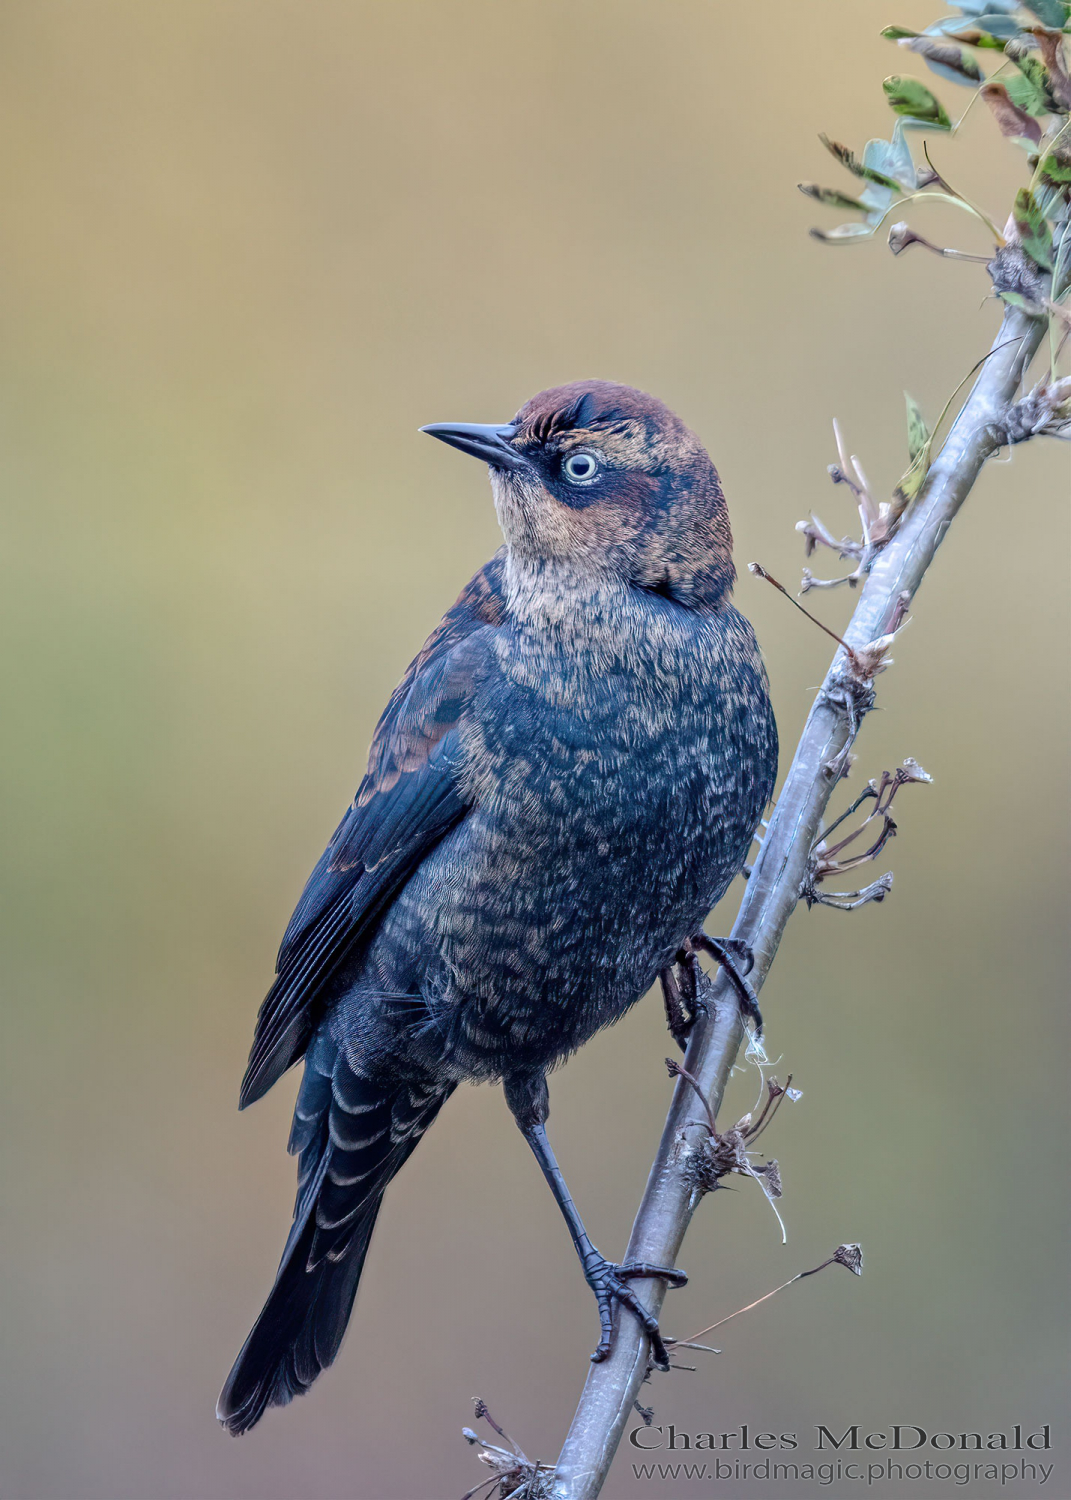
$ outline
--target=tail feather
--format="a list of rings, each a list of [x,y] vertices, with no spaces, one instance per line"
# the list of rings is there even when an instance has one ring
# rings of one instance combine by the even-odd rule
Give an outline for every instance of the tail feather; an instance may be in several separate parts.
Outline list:
[[[404,1085],[390,1089],[354,1074],[330,1038],[321,1032],[310,1049],[296,1109],[290,1149],[299,1152],[299,1182],[294,1221],[273,1288],[228,1377],[217,1406],[217,1418],[234,1435],[250,1430],[270,1406],[287,1404],[295,1395],[303,1394],[336,1357],[349,1320],[370,1240],[385,1190],[443,1104],[450,1090]]]

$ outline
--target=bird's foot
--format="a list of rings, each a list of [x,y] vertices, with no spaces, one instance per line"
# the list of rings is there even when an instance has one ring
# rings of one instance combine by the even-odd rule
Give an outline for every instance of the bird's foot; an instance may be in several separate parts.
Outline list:
[[[743,1014],[754,1022],[757,1035],[761,1037],[763,1029],[763,1020],[755,992],[745,977],[754,966],[754,953],[748,944],[736,939],[712,938],[700,931],[691,941],[689,947],[693,953],[704,950],[714,958],[725,973],[728,980],[737,993]]]
[[[692,941],[695,948],[704,948],[716,956],[723,955],[733,964],[739,974],[748,975],[754,967],[754,952],[751,946],[743,940],[731,938],[709,938],[705,933],[701,933]]]
[[[755,966],[753,949],[743,940],[728,938],[710,938],[702,931],[677,951],[673,966],[659,971],[668,1029],[682,1051],[686,1049],[688,1039],[699,1015],[706,1013],[707,1007],[700,997],[701,977],[698,959],[699,951],[707,951],[727,970],[729,979],[739,995],[744,1013],[754,1021],[758,1035],[762,1034],[762,1018],[754,991],[744,977]]]
[[[584,1261],[585,1275],[597,1298],[601,1327],[601,1339],[590,1359],[595,1363],[602,1362],[610,1352],[614,1302],[619,1303],[637,1318],[649,1338],[651,1360],[656,1369],[669,1370],[669,1359],[657,1319],[643,1304],[627,1282],[631,1279],[658,1278],[665,1280],[672,1288],[686,1285],[687,1275],[678,1269],[658,1266],[643,1262],[611,1263],[594,1250]]]

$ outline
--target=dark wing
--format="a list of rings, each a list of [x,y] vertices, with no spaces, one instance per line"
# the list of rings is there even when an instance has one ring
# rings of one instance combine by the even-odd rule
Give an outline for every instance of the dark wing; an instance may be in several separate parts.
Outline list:
[[[490,639],[504,618],[503,549],[474,577],[409,668],[377,726],[370,753],[368,771],[355,798],[310,877],[285,934],[277,960],[277,977],[261,1007],[240,1099],[241,1108],[259,1098],[304,1052],[319,1014],[318,1003],[327,983],[359,945],[368,940],[383,911],[423,858],[466,813],[467,804],[457,776],[461,755],[457,724],[491,662]]]

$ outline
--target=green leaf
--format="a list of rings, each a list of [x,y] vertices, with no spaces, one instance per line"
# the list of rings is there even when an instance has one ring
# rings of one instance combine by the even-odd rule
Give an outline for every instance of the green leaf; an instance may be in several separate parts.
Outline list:
[[[918,404],[911,395],[905,392],[909,456],[913,466],[930,441],[930,434]]]
[[[846,224],[829,231],[816,228],[812,228],[809,232],[811,236],[825,243],[838,243],[847,242],[855,239],[870,238],[874,232],[873,227],[867,224]]]
[[[798,183],[799,190],[807,196],[826,206],[849,211],[868,212],[868,205],[858,199],[831,189],[824,188],[814,183]]]
[[[1049,271],[1053,270],[1051,232],[1034,195],[1024,187],[1017,192],[1013,210],[1014,221],[1024,251],[1043,269]]]
[[[883,87],[890,107],[898,114],[920,123],[944,130],[951,130],[951,121],[945,109],[930,90],[917,79],[894,75],[884,80]]]
[[[1045,311],[1019,293],[1009,292],[999,292],[999,297],[1009,305],[1020,309],[1034,316],[1045,316]]]
[[[1064,151],[1059,149],[1049,152],[1042,160],[1038,169],[1040,181],[1047,186],[1059,189],[1065,189],[1071,185],[1071,150]]]
[[[838,142],[830,140],[824,133],[819,138],[832,155],[850,172],[865,180],[888,188],[898,193],[902,190],[900,183],[893,178],[861,163],[850,149]]]
[[[910,462],[909,467],[896,486],[893,496],[893,509],[896,514],[902,514],[908,503],[917,497],[927,476],[930,467],[933,436],[927,427],[918,403],[905,391],[909,456]]]
[[[1021,74],[1007,77],[1005,85],[1009,96],[1015,106],[1034,118],[1045,116],[1050,112],[1044,93],[1038,89],[1032,80]]]
[[[1020,77],[1026,80],[1031,89],[1031,97],[1039,102],[1039,106],[1031,107],[1023,103],[1012,86],[1019,81],[1013,77],[1008,80],[1009,91],[1015,102],[1032,114],[1046,114],[1052,112],[1056,107],[1052,92],[1050,74],[1042,61],[1033,52],[1019,52],[1017,43],[1015,51],[1009,53],[1020,72]]]
[[[893,492],[893,504],[896,514],[901,514],[908,503],[917,497],[927,476],[929,468],[929,450],[925,448],[901,478]]]
[[[913,38],[921,35],[916,31],[911,30],[893,25],[889,25],[882,29],[880,34],[883,38],[895,41],[907,38]]]
[[[1062,29],[1068,18],[1068,7],[1057,0],[1025,0],[1026,8],[1030,10],[1045,26],[1056,29]]]
[[[959,46],[947,41],[940,41],[931,37],[920,36],[901,40],[900,46],[923,57],[930,68],[944,78],[963,86],[974,87],[984,82],[984,76],[978,64],[973,57]]]

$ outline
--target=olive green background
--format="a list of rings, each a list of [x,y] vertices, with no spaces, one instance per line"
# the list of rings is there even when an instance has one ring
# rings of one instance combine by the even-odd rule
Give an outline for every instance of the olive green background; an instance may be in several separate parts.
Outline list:
[[[252,1024],[292,902],[359,778],[373,725],[395,679],[498,536],[483,469],[415,433],[427,420],[503,420],[540,387],[597,374],[656,391],[708,442],[729,496],[738,553],[794,583],[803,557],[794,525],[814,507],[837,535],[854,529],[846,494],[828,484],[834,414],[883,494],[905,467],[904,387],[932,417],[991,340],[999,319],[982,269],[882,246],[822,248],[806,229],[838,219],[795,191],[801,178],[851,186],[815,139],[822,128],[856,146],[891,127],[879,81],[913,62],[877,36],[883,22],[927,23],[931,4],[729,4],[719,0],[396,0],[375,4],[295,0],[16,0],[0,12],[0,470],[3,493],[4,986],[1,1493],[10,1500],[449,1500],[482,1473],[460,1434],[476,1394],[536,1457],[555,1456],[597,1335],[596,1313],[558,1216],[496,1089],[461,1091],[388,1195],[344,1353],[311,1395],[235,1442],[212,1417],[218,1388],[269,1286],[291,1211],[293,1168],[284,1151],[295,1078],[242,1117],[234,1106]],[[788,1248],[753,1183],[703,1204],[682,1255],[692,1285],[667,1300],[666,1330],[683,1337],[856,1238],[868,1257],[861,1282],[834,1268],[718,1331],[723,1352],[648,1387],[659,1421],[686,1430],[795,1430],[805,1454],[816,1422],[959,1431],[1054,1423],[1054,1493],[1071,1493],[1061,1366],[1066,1342],[1067,450],[1036,442],[986,471],[926,583],[859,742],[854,785],[913,754],[936,780],[901,794],[892,898],[856,914],[798,911],[764,994],[771,1052],[805,1091],[765,1139],[784,1169]],[[551,1135],[596,1243],[621,1252],[669,1098],[661,1008],[652,996],[553,1079]],[[736,593],[764,642],[788,762],[830,642],[746,571]],[[955,141],[933,140],[940,166],[1003,220],[1024,162],[978,108]],[[635,1482],[625,1452],[605,1491],[609,1497],[773,1494],[773,1488]],[[938,241],[984,252],[985,232],[965,215],[937,206],[911,220]],[[850,612],[848,591],[810,597],[833,626]],[[754,1100],[754,1071],[732,1086],[738,1113]],[[969,96],[926,75],[956,112]],[[710,930],[729,929],[734,891]]]

